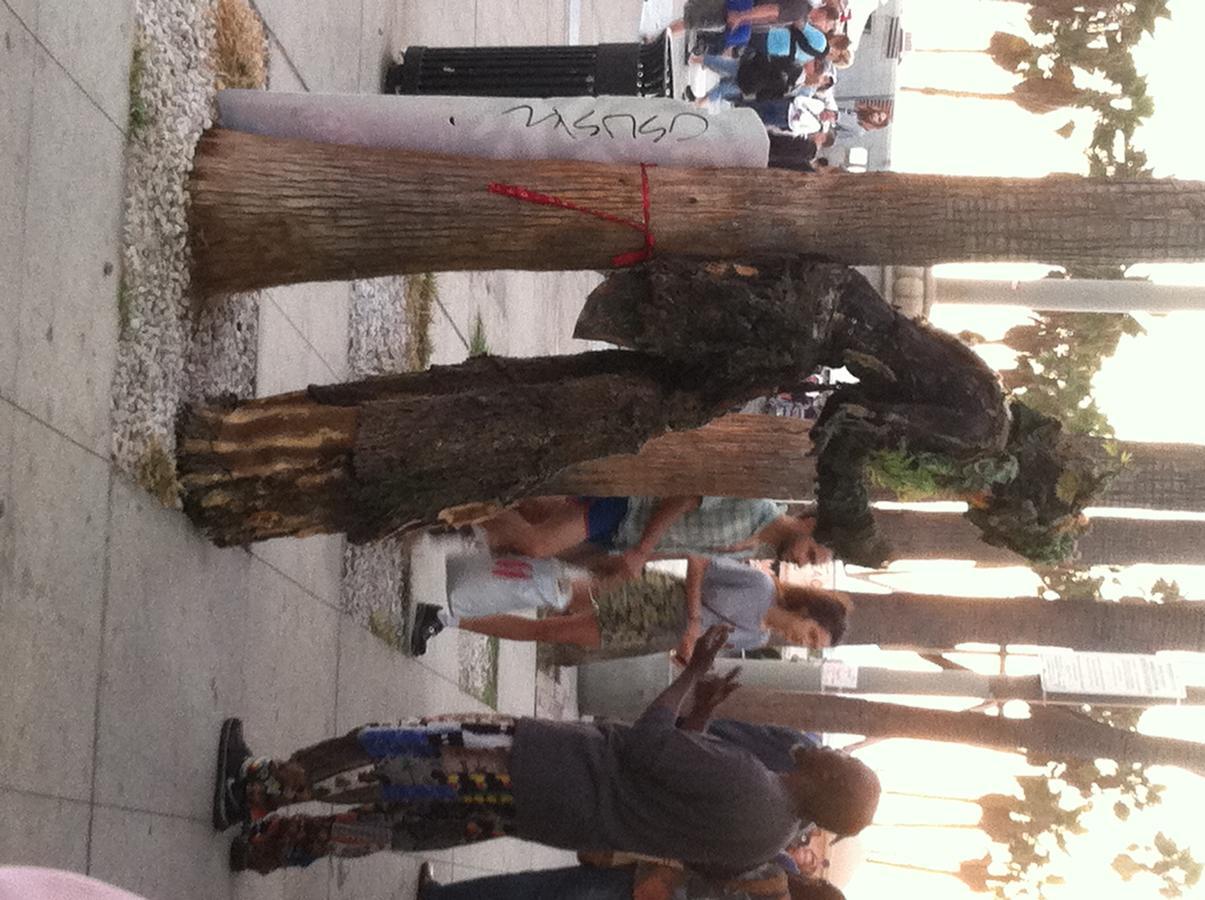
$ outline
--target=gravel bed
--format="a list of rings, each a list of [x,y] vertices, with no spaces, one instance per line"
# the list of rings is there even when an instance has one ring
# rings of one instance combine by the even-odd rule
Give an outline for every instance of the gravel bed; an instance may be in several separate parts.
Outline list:
[[[121,333],[111,401],[113,428],[112,449],[116,463],[166,504],[176,505],[174,453],[176,414],[182,402],[225,394],[248,398],[254,394],[258,319],[256,296],[239,296],[194,313],[189,295],[189,265],[186,185],[197,141],[213,121],[215,90],[212,59],[215,37],[210,0],[136,0],[136,46],[131,77],[131,107],[126,158],[126,187],[122,281],[118,299]]]
[[[399,649],[405,648],[406,628],[411,600],[410,556],[421,535],[411,535],[347,548],[344,563],[343,606],[350,616],[389,644]],[[350,307],[348,362],[353,378],[408,371],[409,361],[407,342],[410,336],[406,312],[406,280],[402,276],[353,282]],[[493,707],[497,702],[498,641],[465,631],[456,631],[459,688]],[[429,555],[424,564],[436,570],[436,583],[442,584],[439,570],[447,550],[458,542],[456,538],[443,538],[427,543],[422,553]],[[431,602],[443,602],[443,597],[432,597]]]
[[[410,550],[416,536],[406,536],[360,545],[348,545],[345,552],[341,605],[352,618],[393,646],[402,648],[409,603]],[[353,281],[349,317],[348,367],[351,379],[405,371],[406,318],[405,313],[405,279],[400,277]]]

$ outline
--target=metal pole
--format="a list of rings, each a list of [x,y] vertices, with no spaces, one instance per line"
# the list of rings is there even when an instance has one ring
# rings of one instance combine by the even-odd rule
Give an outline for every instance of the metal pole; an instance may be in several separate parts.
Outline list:
[[[936,278],[934,282],[934,303],[941,303],[1019,306],[1036,310],[1121,313],[1140,311],[1160,312],[1186,310],[1205,310],[1205,287],[1156,284],[1141,280],[1044,279],[1016,282],[1008,281]]]
[[[1179,702],[1195,705],[1205,704],[1205,688],[1189,687],[1187,700],[1183,701],[1162,698],[1110,697],[1096,695],[1044,694],[1038,676],[988,676],[965,670],[948,670],[933,672],[900,671],[881,668],[858,668],[856,687],[837,689],[822,687],[822,664],[797,661],[722,659],[715,663],[716,672],[723,674],[736,667],[742,669],[738,679],[743,685],[787,692],[807,693],[874,694],[969,697],[995,701],[1020,700],[1051,705],[1080,705],[1087,704],[1140,707],[1175,704]]]

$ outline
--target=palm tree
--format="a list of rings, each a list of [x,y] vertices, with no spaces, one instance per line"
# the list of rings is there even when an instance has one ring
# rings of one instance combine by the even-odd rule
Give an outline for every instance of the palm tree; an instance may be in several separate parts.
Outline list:
[[[192,182],[191,244],[195,288],[202,293],[222,293],[287,283],[442,270],[514,268],[547,269],[607,268],[645,242],[633,229],[575,210],[523,201],[491,191],[491,184],[518,185],[638,223],[642,215],[642,179],[639,167],[551,161],[515,162],[418,155],[396,151],[325,145],[216,130],[201,141]],[[753,259],[808,251],[843,263],[926,265],[951,261],[1048,261],[1054,264],[1112,264],[1142,261],[1190,261],[1205,258],[1205,185],[1179,181],[1107,181],[1062,176],[1044,179],[991,179],[873,173],[817,179],[787,171],[662,169],[648,170],[651,229],[658,255],[708,259]]]
[[[943,650],[968,642],[1065,647],[1086,651],[1152,653],[1162,650],[1205,651],[1205,602],[1140,603],[1049,601],[1031,597],[999,598],[969,598],[916,594],[897,593],[885,595],[856,594],[850,640],[861,643]]]
[[[1026,751],[1035,759],[1111,759],[1121,763],[1167,764],[1205,775],[1205,743],[1153,737],[1056,709],[1031,706],[1029,718],[1017,719],[971,711],[954,712],[863,700],[829,694],[805,694],[740,687],[719,709],[719,715],[751,722],[780,724],[806,731],[951,742],[1012,751]]]

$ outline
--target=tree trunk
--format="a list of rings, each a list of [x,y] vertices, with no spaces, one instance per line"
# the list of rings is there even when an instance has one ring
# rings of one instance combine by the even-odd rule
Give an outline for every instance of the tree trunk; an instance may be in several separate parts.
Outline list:
[[[693,431],[671,433],[648,441],[637,454],[613,456],[574,465],[555,476],[547,487],[550,492],[610,496],[642,495],[647,496],[697,495],[806,500],[814,496],[815,458],[811,456],[810,423],[798,419],[760,415],[731,414]]]
[[[1172,511],[1205,512],[1205,445],[1191,444],[1118,442],[1119,451],[1130,456],[1130,463],[1102,493],[1098,501],[1101,506]]]
[[[1205,522],[1193,521],[1105,518],[1093,518],[1090,530],[1078,539],[1078,562],[1085,565],[1133,565],[1137,564],[1196,565],[1205,564]],[[876,510],[875,518],[879,532],[891,547],[893,559],[937,559],[970,560],[989,565],[1029,565],[1028,561],[1013,551],[983,542],[975,526],[960,514],[899,510]]]
[[[643,239],[637,230],[580,211],[518,200],[489,191],[492,183],[516,184],[639,224],[642,218],[641,170],[637,167],[551,161],[515,162],[432,156],[253,136],[216,129],[199,145],[191,187],[193,282],[199,292],[213,294],[305,281],[342,280],[408,272],[507,268],[555,270],[611,267],[616,256],[641,249]],[[1189,261],[1205,258],[1205,184],[1164,180],[1107,181],[1064,176],[1041,179],[985,179],[879,173],[813,178],[793,172],[743,169],[696,170],[662,167],[649,169],[651,224],[658,254],[699,259],[752,259],[808,253],[851,264],[925,265],[953,261],[1043,261],[1055,264],[1108,264],[1147,261]]]
[[[1130,313],[1138,311],[1161,312],[1205,309],[1205,287],[1157,284],[1140,279],[1042,278],[1018,282],[994,280],[936,278],[934,282],[935,289],[934,304],[998,305],[1019,306],[1039,311]]]
[[[972,99],[1014,102],[1014,95],[1010,92],[1005,93],[969,91],[953,89],[930,87],[900,86],[899,90],[912,93],[916,93],[928,96],[936,96],[960,99]]]
[[[1064,647],[1085,651],[1152,653],[1162,650],[1205,651],[1205,602],[1157,603],[1048,601],[1036,598],[969,598],[897,593],[888,595],[856,594],[848,643],[878,644],[883,646],[946,650],[967,642]]]
[[[412,376],[415,391],[403,390],[404,379],[390,378],[285,395],[224,407],[202,407],[181,417],[178,464],[188,516],[216,543],[229,546],[281,536],[346,531],[351,541],[375,540],[408,525],[432,522],[443,507],[487,499],[506,500],[531,489],[567,465],[624,450],[636,450],[644,440],[663,431],[702,424],[718,411],[697,392],[681,389],[666,366],[642,354],[616,351],[545,360],[491,360],[492,378],[473,377],[468,386],[456,367]],[[483,361],[471,361],[469,371],[479,374]]]
[[[717,715],[752,722],[784,725],[806,731],[858,734],[870,737],[895,737],[960,743],[1009,751],[1024,751],[1037,758],[1094,760],[1100,758],[1151,765],[1175,765],[1205,775],[1205,743],[1154,737],[1113,727],[1060,711],[1031,707],[1029,719],[1013,719],[974,712],[952,712],[835,696],[787,693],[741,688],[718,709]]]
[[[797,661],[745,659],[732,658],[716,660],[715,673],[721,676],[734,669],[739,669],[741,686],[787,693],[822,693],[922,696],[967,697],[996,702],[1020,700],[1053,704],[1146,707],[1181,703],[1178,699],[1087,695],[1048,695],[1042,688],[1040,676],[1000,676],[984,675],[965,669],[947,669],[940,671],[907,671],[861,666],[857,668],[856,686],[835,690],[825,686],[823,664],[810,664]],[[1205,687],[1187,686],[1185,702],[1192,705],[1205,705]],[[861,614],[862,606],[858,604],[854,617]],[[854,643],[861,641],[855,632]],[[855,617],[855,627],[860,624]]]

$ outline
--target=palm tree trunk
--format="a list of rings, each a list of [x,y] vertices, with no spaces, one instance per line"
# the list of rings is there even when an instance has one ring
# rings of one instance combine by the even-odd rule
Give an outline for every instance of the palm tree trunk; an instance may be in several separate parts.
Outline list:
[[[898,90],[906,92],[916,93],[928,96],[936,96],[960,99],[971,99],[1001,101],[1014,102],[1014,96],[1011,92],[1005,93],[968,91],[953,89],[930,87],[900,86]]]
[[[945,650],[967,642],[1065,647],[1085,651],[1152,653],[1162,650],[1205,651],[1205,602],[1185,602],[1173,604],[1049,601],[1033,598],[969,598],[899,593],[886,595],[856,594],[849,641],[887,646]]]
[[[1060,711],[1031,707],[1029,719],[1015,719],[972,712],[951,712],[827,695],[792,694],[741,688],[720,707],[716,715],[752,722],[784,725],[806,731],[829,732],[952,742],[1017,752],[1025,751],[1034,758],[1095,760],[1099,758],[1149,765],[1175,765],[1205,775],[1205,743],[1153,737],[1096,722],[1086,717],[1070,716]]]
[[[1183,564],[1190,565],[1205,564],[1205,521],[1104,518],[1093,518],[1091,529],[1078,540],[1078,562],[1087,565]],[[875,517],[879,531],[892,548],[894,559],[937,559],[972,560],[987,565],[1029,565],[1023,557],[1006,548],[985,544],[973,524],[959,514],[908,510],[876,510]]]
[[[551,161],[515,162],[418,155],[396,151],[319,144],[218,131],[211,131],[199,145],[191,187],[191,245],[195,289],[209,295],[304,281],[341,280],[407,272],[509,268],[554,270],[613,267],[618,256],[642,249],[642,173],[638,167]],[[985,179],[881,173],[815,178],[788,171],[743,169],[692,170],[663,167],[648,170],[650,222],[656,253],[698,259],[757,259],[809,252],[845,263],[925,265],[951,261],[1045,261],[1055,264],[1094,264],[1196,260],[1205,257],[1205,184],[1152,179],[1126,182],[1065,177],[1041,179]],[[492,184],[518,185],[635,223],[632,228],[576,210],[520,200],[490,191]]]
[[[547,488],[551,493],[584,494],[611,496],[640,495],[647,496],[698,495],[805,500],[814,496],[815,458],[811,456],[810,423],[797,419],[760,415],[730,414],[692,431],[670,433],[647,442],[637,454],[618,455],[576,464],[554,477]]]
[[[1118,451],[1130,457],[1128,465],[1103,492],[1098,502],[1100,506],[1175,511],[1205,512],[1205,445],[1193,444],[1118,442]]]

